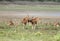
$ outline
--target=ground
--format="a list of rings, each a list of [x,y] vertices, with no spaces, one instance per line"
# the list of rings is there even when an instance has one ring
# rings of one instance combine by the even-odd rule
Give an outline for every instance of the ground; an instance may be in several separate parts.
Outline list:
[[[33,27],[28,25],[28,23],[25,27],[25,29],[23,29],[22,23],[20,21],[20,17],[22,17],[24,15],[28,15],[25,13],[33,13],[31,12],[36,13],[37,13],[41,11],[39,10],[44,10],[42,11],[47,10],[51,10],[49,11],[53,10],[53,13],[55,11],[59,11],[60,9],[59,10],[60,6],[55,7],[57,8],[48,7],[50,8],[45,7],[41,7],[37,6],[38,7],[32,6],[34,7],[30,6],[12,6],[14,5],[10,6],[11,5],[7,6],[2,6],[4,5],[0,6],[0,22],[1,20],[0,25],[0,41],[60,41],[60,26],[58,27],[54,27],[53,25],[49,25],[45,26],[47,25],[41,23],[37,26],[35,30],[34,30],[30,27]],[[5,20],[10,20],[11,19],[17,19],[17,20],[19,23],[19,25],[15,26],[8,26],[5,22],[7,21]],[[48,19],[50,21],[48,22],[52,22],[58,19],[53,18],[55,19],[51,19],[47,18],[49,19],[43,18],[43,22],[44,22],[46,21],[46,23]],[[22,14],[22,16],[19,15],[19,13]],[[59,7],[59,8],[58,9],[58,7]],[[36,12],[36,11],[37,11],[38,12]],[[18,15],[17,16],[17,14],[18,14]],[[59,22],[60,22],[60,21],[59,20]]]

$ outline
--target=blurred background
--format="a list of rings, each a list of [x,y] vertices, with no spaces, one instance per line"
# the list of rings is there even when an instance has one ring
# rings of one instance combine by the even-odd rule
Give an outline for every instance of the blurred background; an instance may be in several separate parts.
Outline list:
[[[16,4],[24,5],[35,4],[35,5],[38,4],[46,4],[50,5],[48,4],[52,5],[50,4],[58,5],[60,1],[60,0],[0,0],[0,4],[13,4],[11,3]]]

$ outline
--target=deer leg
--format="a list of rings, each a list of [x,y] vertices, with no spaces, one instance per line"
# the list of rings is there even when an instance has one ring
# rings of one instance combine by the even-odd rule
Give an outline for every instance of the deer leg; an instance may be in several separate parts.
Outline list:
[[[23,24],[23,29],[24,29],[26,24]]]
[[[36,27],[34,23],[32,26],[32,30],[33,28],[35,31],[35,27]]]
[[[34,26],[32,24],[32,29],[34,29]]]

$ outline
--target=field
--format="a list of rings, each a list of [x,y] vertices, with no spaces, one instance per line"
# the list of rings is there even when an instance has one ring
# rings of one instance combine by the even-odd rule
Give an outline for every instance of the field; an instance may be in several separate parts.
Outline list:
[[[47,10],[48,12],[48,10],[52,11],[50,10],[55,11],[57,10],[58,12],[60,9],[60,5],[18,5],[10,4],[8,5],[0,5],[0,11],[20,11],[18,10],[23,11],[27,11],[25,10],[29,11],[27,10],[32,11],[36,11]]]
[[[43,26],[41,23],[37,26],[35,30],[34,30],[30,27],[33,27],[27,24],[25,27],[25,29],[23,29],[23,27],[21,23],[17,26],[9,26],[5,24],[7,23],[3,22],[0,22],[0,41],[60,41],[60,25],[59,27],[55,27],[51,25],[47,25],[47,27],[44,23]]]
[[[42,10],[44,11],[44,10],[47,10],[47,11],[50,10],[50,11],[53,10],[53,11],[59,11],[60,10],[60,6],[59,5],[55,7],[55,6],[52,6],[51,7],[49,6],[49,7],[46,7],[46,6],[25,6],[23,5],[21,6],[21,5],[16,5],[14,6],[12,5],[10,6],[10,5],[0,5],[0,41],[60,41],[60,26],[58,27],[54,27],[53,24],[48,25],[44,24],[45,21],[47,22],[48,21],[48,22],[54,22],[55,20],[58,20],[59,23],[60,23],[60,18],[59,19],[56,19],[54,18],[54,19],[52,19],[51,18],[49,19],[49,18],[45,18],[45,16],[42,21],[43,23],[40,23],[36,26],[36,29],[34,30],[32,29],[32,26],[28,24],[25,26],[25,29],[23,29],[23,26],[22,23],[20,22],[20,19],[15,16],[14,18],[13,13],[16,14],[16,12],[19,12],[20,11],[20,12],[23,12],[23,11],[33,11],[34,12],[34,11],[41,11]],[[19,25],[15,26],[14,24],[13,26],[9,26],[6,24],[6,18],[8,21],[9,19],[15,19],[16,18],[16,20],[19,22]],[[7,16],[4,16],[6,12],[8,14]],[[8,15],[11,13],[10,18]],[[3,17],[1,15],[3,15]],[[13,11],[11,12],[11,11]],[[15,11],[15,12],[14,12]],[[25,12],[24,12],[25,13]],[[26,12],[27,13],[27,12]],[[30,12],[29,12],[30,13]],[[9,13],[9,14],[8,13]],[[22,13],[21,13],[22,14]]]

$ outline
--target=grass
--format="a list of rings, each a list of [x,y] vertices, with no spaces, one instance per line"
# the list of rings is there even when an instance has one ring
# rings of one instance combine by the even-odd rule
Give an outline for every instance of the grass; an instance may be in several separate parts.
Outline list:
[[[51,10],[55,11],[55,10],[59,11],[60,9],[60,5],[54,6],[56,5],[52,6],[34,6],[22,5],[10,5],[12,6],[4,5],[0,5],[0,11],[12,11],[23,10],[21,11],[26,10],[30,10],[35,11],[46,10],[50,10],[51,12]]]
[[[29,28],[27,29],[23,29],[22,26],[23,28],[22,24],[21,24],[16,27],[12,26],[13,27],[10,27],[3,22],[1,24],[0,22],[0,27],[4,27],[2,28],[0,28],[0,41],[60,41],[60,28],[59,30],[60,27],[57,28],[59,29],[54,29],[57,27],[54,27],[50,25],[51,26],[41,25],[39,24],[37,27],[41,28],[39,29],[34,29],[36,30],[30,29],[28,29],[30,28],[31,28],[31,25],[30,27],[29,26],[25,26],[28,27],[29,27]],[[2,24],[3,24],[3,25],[2,26]]]
[[[51,25],[47,26],[44,24],[43,25],[39,24],[36,28],[34,31],[31,27],[33,26],[26,25],[25,29],[24,30],[22,24],[18,25],[17,27],[13,26],[9,26],[4,23],[6,22],[1,22],[0,25],[0,41],[60,41],[60,27],[58,27],[58,28]],[[59,11],[60,10],[60,6],[55,6],[57,7],[53,6],[52,7],[46,6],[48,7],[44,6],[30,6],[24,5],[10,6],[4,5],[0,5],[0,11],[11,11],[24,10],[30,10],[34,11],[47,10],[54,10],[52,11],[57,10]],[[27,29],[26,30],[26,28],[27,28]]]

